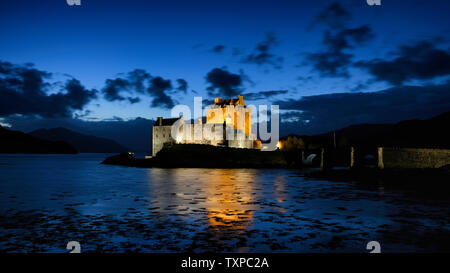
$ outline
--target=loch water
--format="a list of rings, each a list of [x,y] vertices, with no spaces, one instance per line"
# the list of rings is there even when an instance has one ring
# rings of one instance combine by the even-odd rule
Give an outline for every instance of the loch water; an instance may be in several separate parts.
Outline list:
[[[450,252],[450,201],[447,194],[426,195],[414,188],[403,189],[391,188],[382,182],[370,185],[348,181],[338,182],[304,178],[304,170],[268,169],[187,169],[134,168],[99,164],[108,154],[46,155],[32,155],[4,154],[0,157],[0,252],[67,252],[66,246],[69,241],[78,241],[83,252],[297,252],[368,252],[365,245],[372,240],[380,243],[382,252]]]

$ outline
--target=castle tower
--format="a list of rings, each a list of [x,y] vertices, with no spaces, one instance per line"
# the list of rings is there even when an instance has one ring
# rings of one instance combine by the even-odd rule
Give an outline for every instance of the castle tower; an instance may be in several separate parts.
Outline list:
[[[225,99],[215,98],[214,104],[211,108],[206,110],[207,123],[226,124],[226,126],[232,127],[234,130],[244,132],[245,135],[251,135],[251,108],[247,108],[244,102],[242,95],[238,95],[238,99]]]

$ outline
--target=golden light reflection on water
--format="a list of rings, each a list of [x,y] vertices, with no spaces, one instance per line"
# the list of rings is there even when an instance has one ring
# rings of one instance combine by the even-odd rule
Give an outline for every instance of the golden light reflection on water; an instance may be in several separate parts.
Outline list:
[[[255,171],[249,170],[227,169],[151,169],[148,174],[150,179],[149,191],[152,198],[152,206],[157,206],[160,211],[172,208],[179,214],[183,214],[187,216],[192,213],[203,213],[207,216],[210,227],[217,231],[226,230],[244,230],[249,227],[252,223],[255,207],[253,198],[256,176]]]
[[[207,212],[209,221],[211,226],[217,229],[226,229],[243,230],[250,224],[253,217],[253,212],[252,197],[254,178],[255,174],[252,172],[243,172],[239,170],[217,170],[215,174],[209,177],[204,183],[208,196],[207,203]]]

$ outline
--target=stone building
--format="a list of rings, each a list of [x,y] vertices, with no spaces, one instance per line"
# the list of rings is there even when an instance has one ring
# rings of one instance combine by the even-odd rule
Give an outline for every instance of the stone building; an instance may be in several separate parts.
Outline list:
[[[200,118],[194,125],[190,121],[185,121],[183,115],[179,118],[171,118],[165,119],[159,116],[153,126],[152,135],[152,155],[155,156],[163,147],[166,143],[197,144],[204,144],[216,146],[223,146],[237,148],[256,148],[260,147],[260,143],[252,133],[251,122],[252,109],[247,107],[243,100],[243,96],[239,95],[237,99],[224,99],[215,98],[214,104],[208,109],[206,109],[206,121],[205,125]]]

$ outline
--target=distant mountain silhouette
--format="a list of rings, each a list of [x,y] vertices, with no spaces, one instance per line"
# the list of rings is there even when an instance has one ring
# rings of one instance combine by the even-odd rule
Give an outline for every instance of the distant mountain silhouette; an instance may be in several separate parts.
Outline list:
[[[39,129],[28,133],[33,136],[48,140],[57,141],[64,141],[70,144],[76,148],[79,152],[84,153],[109,153],[124,152],[129,150],[113,140],[105,138],[98,137],[90,135],[86,135],[73,131],[64,128],[58,127],[60,128],[46,129]]]
[[[15,131],[6,129],[0,126],[0,153],[33,153],[56,154],[73,154],[78,153],[76,149],[66,142],[60,141],[56,141],[44,140],[34,136],[29,135],[19,131]]]
[[[426,120],[408,120],[399,122],[396,124],[366,124],[354,125],[340,129],[335,131],[337,145],[341,144],[341,146],[348,143],[353,145],[374,146],[412,147],[431,148],[450,148],[450,121],[450,111]],[[320,140],[328,145],[334,145],[333,136],[333,132],[327,132],[329,133],[313,136],[316,140]]]

